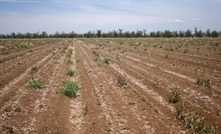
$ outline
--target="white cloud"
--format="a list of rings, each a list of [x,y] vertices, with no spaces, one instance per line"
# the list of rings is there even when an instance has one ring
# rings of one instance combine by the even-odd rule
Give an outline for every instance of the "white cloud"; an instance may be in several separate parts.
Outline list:
[[[101,22],[94,22],[98,25],[103,25],[105,23]]]
[[[181,20],[179,19],[174,19],[173,22],[181,22]]]

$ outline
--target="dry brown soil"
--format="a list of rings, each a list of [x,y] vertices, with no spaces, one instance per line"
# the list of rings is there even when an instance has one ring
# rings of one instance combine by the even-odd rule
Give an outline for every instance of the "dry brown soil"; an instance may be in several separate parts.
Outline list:
[[[90,133],[99,134],[109,133],[136,134],[174,133],[181,134],[193,133],[193,128],[189,127],[176,118],[176,108],[182,104],[185,104],[186,112],[197,112],[200,118],[204,123],[211,124],[216,133],[221,133],[221,39],[211,39],[205,38],[201,39],[189,38],[180,39],[178,38],[167,39],[161,38],[137,39],[50,39],[16,40],[0,40],[0,59],[0,133],[38,133],[42,134],[46,133],[79,134],[86,134]],[[76,98],[72,98],[62,95],[61,89],[67,79],[78,82],[79,88]],[[32,77],[42,79],[44,84],[40,89],[34,90],[29,88],[29,83],[32,79]],[[180,92],[178,101],[174,103],[169,102],[169,98],[172,93],[172,88],[177,88]],[[68,67],[75,71],[75,75],[71,77],[66,74]],[[210,82],[206,84],[196,84],[199,79]],[[73,50],[72,54],[68,54],[70,49]],[[71,59],[73,64],[67,63]],[[109,59],[108,64],[103,61]],[[119,82],[124,82],[120,87]]]

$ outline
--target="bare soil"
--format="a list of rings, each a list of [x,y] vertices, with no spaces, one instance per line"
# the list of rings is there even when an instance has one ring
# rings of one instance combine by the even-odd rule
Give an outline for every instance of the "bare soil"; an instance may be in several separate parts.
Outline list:
[[[0,133],[61,133],[65,134],[112,133],[146,133],[150,134],[161,133],[178,133],[182,134],[194,132],[194,128],[189,127],[176,117],[177,107],[184,103],[186,112],[192,113],[197,112],[204,123],[211,124],[214,131],[209,133],[215,133],[219,134],[221,131],[221,39],[198,38],[173,38],[169,39],[161,38],[135,39],[122,39],[44,39],[22,40],[0,40],[0,61]],[[70,98],[63,95],[61,89],[67,79],[78,82],[79,88],[76,98]],[[43,80],[43,84],[42,88],[34,90],[29,88],[29,83],[33,78]],[[169,98],[172,93],[172,88],[177,88],[180,92],[178,101],[174,103],[169,102]],[[66,74],[68,67],[75,71],[75,75],[71,77]],[[72,60],[74,64],[69,64],[67,60]],[[204,80],[202,84],[196,82],[200,80]],[[68,51],[72,49],[72,54]],[[105,59],[110,61],[104,62]]]

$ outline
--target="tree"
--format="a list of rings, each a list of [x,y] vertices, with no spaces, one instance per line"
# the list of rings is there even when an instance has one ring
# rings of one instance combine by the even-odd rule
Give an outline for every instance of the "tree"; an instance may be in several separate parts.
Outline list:
[[[101,36],[101,34],[102,30],[97,30],[97,33],[96,35],[99,39]]]
[[[179,35],[177,31],[173,31],[173,37],[178,37]]]
[[[179,37],[184,37],[185,36],[184,31],[179,31]]]
[[[122,37],[123,35],[123,29],[119,29],[118,32],[119,30],[119,37]]]
[[[196,26],[195,28],[195,35],[194,33],[195,37],[198,37],[198,32]]]
[[[43,31],[42,33],[42,37],[45,38],[48,36],[46,31]]]
[[[203,33],[202,30],[199,30],[198,33],[198,37],[203,37]]]
[[[135,36],[138,37],[142,37],[143,35],[143,31],[139,30],[138,29]]]
[[[192,32],[189,28],[186,32],[186,37],[192,37]]]
[[[210,29],[207,29],[206,31],[206,35],[207,37],[211,37],[211,34]]]
[[[219,33],[215,30],[213,30],[212,33],[212,37],[218,37],[219,35]]]
[[[113,37],[117,38],[118,36],[118,34],[116,30],[113,30]]]
[[[123,35],[123,37],[127,38],[131,37],[130,31],[126,31]]]
[[[147,37],[147,30],[145,29],[143,29],[143,36],[146,37]]]
[[[150,37],[156,37],[156,36],[155,32],[150,32]]]
[[[172,37],[172,32],[168,30],[165,30],[163,34],[164,37]]]

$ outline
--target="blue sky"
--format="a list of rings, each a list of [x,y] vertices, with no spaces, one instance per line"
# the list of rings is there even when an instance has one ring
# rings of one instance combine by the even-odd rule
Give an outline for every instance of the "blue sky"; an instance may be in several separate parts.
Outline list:
[[[102,29],[102,31],[107,32],[111,30],[117,30],[120,28],[126,31],[133,31],[146,29],[148,32],[152,31],[177,30],[185,30],[189,29],[194,30],[195,27],[204,31],[208,29],[221,31],[221,0],[107,0],[103,1],[99,0],[0,0],[0,34],[15,32],[19,32],[23,33],[30,32],[32,33],[46,31],[49,33],[55,33],[56,31],[63,32],[69,32],[73,31],[77,33],[84,33],[90,30],[95,31],[98,29]]]

